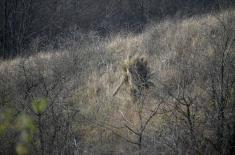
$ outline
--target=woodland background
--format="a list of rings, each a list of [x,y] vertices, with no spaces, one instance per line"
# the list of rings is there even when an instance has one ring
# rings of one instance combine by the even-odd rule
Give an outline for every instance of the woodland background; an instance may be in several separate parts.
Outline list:
[[[0,132],[0,154],[39,154],[43,155],[50,154],[108,154],[136,154],[141,155],[150,154],[216,154],[220,155],[235,154],[235,12],[234,8],[235,4],[232,0],[123,0],[36,0],[0,0]]]

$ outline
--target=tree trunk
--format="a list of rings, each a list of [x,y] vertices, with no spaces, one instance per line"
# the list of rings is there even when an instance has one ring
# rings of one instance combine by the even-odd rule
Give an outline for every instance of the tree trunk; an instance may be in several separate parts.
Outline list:
[[[40,150],[41,148],[40,152],[41,150],[41,155],[44,155],[45,150],[44,149],[44,143],[43,134],[42,121],[41,114],[38,114],[38,127],[39,131],[40,145]]]
[[[8,25],[7,27],[8,18],[7,7],[8,9],[8,5],[7,1],[9,0],[5,0],[4,5],[4,27],[3,34],[4,32],[3,41],[3,57],[5,60],[6,56],[7,42],[7,29]]]

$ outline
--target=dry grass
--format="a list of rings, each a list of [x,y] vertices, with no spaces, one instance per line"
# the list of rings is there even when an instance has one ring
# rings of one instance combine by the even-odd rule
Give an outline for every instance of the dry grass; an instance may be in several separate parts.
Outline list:
[[[70,70],[75,63],[82,71],[74,70],[79,76],[83,82],[77,90],[73,90],[72,102],[80,108],[80,112],[84,115],[100,122],[105,122],[114,126],[123,127],[123,117],[132,123],[135,128],[139,125],[139,121],[136,108],[131,99],[131,95],[127,85],[123,85],[117,94],[113,97],[113,92],[120,83],[123,77],[122,65],[130,65],[135,58],[145,57],[151,70],[154,74],[153,81],[156,87],[155,91],[159,91],[161,88],[157,81],[160,80],[164,82],[177,79],[178,74],[177,70],[180,66],[178,62],[186,63],[193,62],[187,66],[194,65],[200,66],[207,62],[208,57],[212,57],[215,53],[214,49],[211,42],[211,37],[218,35],[223,32],[221,21],[233,26],[235,25],[234,21],[235,13],[234,9],[214,15],[206,15],[202,17],[193,17],[189,19],[171,21],[167,20],[158,24],[149,26],[143,34],[130,34],[127,36],[118,35],[105,42],[101,41],[96,43],[89,47],[79,48],[75,48],[71,51],[40,53],[27,59],[17,58],[13,60],[0,62],[0,72],[10,71],[17,72],[17,68],[24,59],[27,65],[31,65],[27,67],[32,70],[40,68],[40,70],[48,72],[43,76],[48,76],[49,80],[51,75],[62,67],[66,70]],[[113,136],[111,130],[102,130],[93,126],[85,125],[79,129],[84,132],[87,143],[100,143],[98,138],[101,133],[104,134],[103,143],[109,144],[108,139]],[[163,126],[168,117],[171,117],[167,115],[159,118],[155,118],[148,128],[149,132],[153,132],[157,128]],[[196,95],[200,95],[207,96],[205,91],[199,86],[193,90]],[[150,109],[152,105],[157,101],[152,95],[148,100]],[[126,132],[122,128],[115,131],[126,136]],[[112,145],[118,149],[125,148],[117,143]],[[63,75],[68,77],[73,73],[65,71]],[[145,117],[147,117],[149,111],[145,109]],[[78,56],[80,58],[78,63],[74,56]],[[53,68],[53,66],[58,66],[58,68]],[[134,135],[129,135],[131,139]],[[86,63],[81,62],[86,60]]]

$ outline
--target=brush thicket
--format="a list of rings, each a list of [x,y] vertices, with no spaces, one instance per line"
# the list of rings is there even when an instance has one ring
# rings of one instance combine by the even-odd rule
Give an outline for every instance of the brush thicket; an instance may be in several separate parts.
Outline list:
[[[148,63],[146,58],[145,57],[141,57],[137,56],[139,57],[135,57],[124,62],[122,68],[124,72],[124,79],[125,83],[130,89],[131,96],[135,98],[135,99],[141,97],[142,94],[143,96],[144,91],[148,89],[151,86],[153,86],[153,84],[150,80],[151,77],[150,76],[151,74],[149,66],[148,68]]]

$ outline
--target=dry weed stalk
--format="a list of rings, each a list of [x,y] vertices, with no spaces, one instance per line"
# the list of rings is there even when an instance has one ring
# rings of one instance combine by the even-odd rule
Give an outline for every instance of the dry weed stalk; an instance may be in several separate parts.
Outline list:
[[[123,76],[121,81],[117,88],[115,90],[113,94],[114,97],[118,92],[122,86],[124,84],[125,84],[130,88],[131,96],[133,96],[135,98],[141,95],[142,95],[143,91],[147,89],[151,86],[153,86],[153,84],[150,80],[150,76],[151,76],[150,70],[148,66],[148,63],[146,58],[142,56],[136,56],[132,58],[130,57],[124,62],[122,66],[123,72]]]

